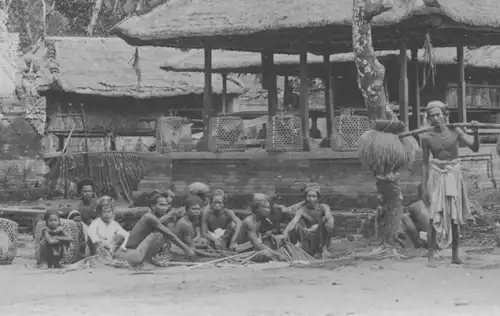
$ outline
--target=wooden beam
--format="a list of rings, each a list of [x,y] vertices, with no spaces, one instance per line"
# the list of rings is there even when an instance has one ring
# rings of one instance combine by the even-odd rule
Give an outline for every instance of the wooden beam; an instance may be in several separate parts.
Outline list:
[[[413,68],[413,75],[414,97],[412,110],[415,124],[415,128],[419,129],[421,125],[420,110],[421,112],[420,97],[420,86],[419,71],[418,52],[418,48],[414,47],[411,50],[411,56]]]
[[[334,127],[334,95],[332,87],[332,77],[330,59],[330,55],[326,53],[323,57],[324,67],[325,70],[324,81],[325,106],[327,114],[326,118],[327,132],[327,138],[329,141],[329,147],[331,147],[333,135],[334,135],[333,131]]]
[[[276,116],[277,112],[278,104],[277,79],[277,75],[276,68],[274,62],[274,57],[273,53],[266,52],[261,54],[262,58],[262,70],[264,78],[264,86],[268,93],[268,116]]]
[[[457,44],[457,59],[459,75],[458,90],[457,89],[458,103],[458,110],[459,122],[467,122],[466,94],[465,66],[464,53],[464,46],[461,44]]]
[[[407,51],[406,40],[400,41],[399,62],[400,77],[399,80],[399,112],[400,120],[406,125],[406,129],[410,128],[409,127],[409,118],[408,87],[407,64]]]
[[[227,75],[228,74],[224,73],[220,76],[222,76],[222,111],[224,114],[227,113]]]
[[[307,43],[305,35],[304,37],[300,37],[300,63],[299,67],[300,71],[300,86],[299,111],[301,119],[302,124],[303,144],[303,151],[310,151],[309,140],[309,111],[308,106],[309,104],[308,99],[309,87],[309,83],[307,59]]]
[[[208,151],[209,131],[210,120],[213,114],[213,102],[212,79],[212,51],[210,47],[205,47],[204,52],[204,72],[205,80],[204,84],[203,107],[203,119],[204,123],[203,132],[203,139],[204,143],[199,147],[205,151]]]

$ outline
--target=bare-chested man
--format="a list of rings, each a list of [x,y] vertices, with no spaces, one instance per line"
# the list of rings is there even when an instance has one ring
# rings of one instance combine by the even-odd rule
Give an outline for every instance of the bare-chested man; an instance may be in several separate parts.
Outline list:
[[[329,206],[320,202],[321,197],[320,192],[320,188],[318,184],[308,184],[304,189],[304,193],[305,203],[298,208],[292,221],[288,224],[283,233],[286,239],[299,240],[303,249],[311,255],[317,255],[320,251],[324,258],[331,256],[328,250],[331,243],[331,238],[333,237],[334,225],[334,219]]]
[[[431,101],[427,107],[428,120],[434,129],[422,136],[423,163],[422,178],[424,203],[429,207],[430,229],[427,235],[428,243],[428,266],[435,266],[434,252],[437,244],[442,249],[452,243],[452,264],[460,264],[464,263],[459,259],[459,240],[460,236],[459,225],[464,223],[464,219],[473,220],[469,207],[466,186],[461,170],[459,156],[459,146],[466,146],[476,153],[479,149],[479,137],[478,130],[474,128],[474,136],[471,140],[461,128],[450,128],[446,127],[447,110],[446,105],[439,101]]]
[[[151,211],[143,215],[133,228],[130,234],[124,251],[120,252],[119,256],[128,261],[131,266],[138,266],[142,264],[153,264],[152,260],[159,252],[165,242],[171,242],[180,248],[190,257],[195,257],[194,251],[179,239],[176,234],[161,223],[160,218],[164,215],[169,206],[166,195],[158,194],[154,200],[155,204],[151,207]]]
[[[195,240],[197,236],[197,227],[199,227],[202,212],[202,208],[204,204],[204,200],[199,197],[194,195],[189,195],[184,202],[184,210],[185,208],[184,216],[177,221],[175,225],[175,232],[179,239],[189,247],[199,256],[210,256],[202,251],[196,249]]]
[[[225,206],[226,195],[221,189],[215,189],[212,195],[211,204],[203,210],[201,221],[201,237],[207,239],[212,247],[218,250],[224,250],[226,249],[234,251],[236,250],[238,236],[239,236],[241,228],[241,221],[232,210],[227,209]]]
[[[261,235],[262,228],[262,224],[268,220],[271,213],[271,204],[267,195],[260,193],[255,193],[253,197],[250,208],[252,212],[252,215],[246,217],[243,221],[239,241],[242,243],[249,241],[253,247],[254,250],[259,251],[263,251],[263,257],[267,259],[271,259],[286,260],[283,256],[274,249],[272,249],[268,243],[263,242]]]

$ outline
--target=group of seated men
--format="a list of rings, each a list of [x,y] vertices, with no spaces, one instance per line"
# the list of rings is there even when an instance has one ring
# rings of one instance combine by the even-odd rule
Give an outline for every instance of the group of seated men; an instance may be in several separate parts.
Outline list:
[[[80,221],[85,228],[89,247],[93,253],[102,248],[110,249],[115,257],[126,261],[132,266],[155,264],[153,260],[160,251],[169,251],[172,242],[190,258],[210,256],[208,249],[223,250],[238,252],[253,250],[259,251],[265,259],[285,260],[277,249],[287,241],[299,246],[312,256],[329,257],[328,250],[334,230],[334,218],[328,205],[321,202],[320,186],[316,184],[308,184],[304,189],[304,200],[290,207],[284,207],[262,192],[253,195],[249,208],[242,219],[233,211],[226,207],[226,193],[220,189],[211,190],[208,185],[198,182],[189,184],[182,208],[171,208],[174,195],[171,191],[164,192],[154,191],[150,198],[151,204],[148,212],[144,214],[128,233],[114,219],[114,203],[112,198],[106,196],[94,200],[93,182],[84,180],[79,186],[82,196],[77,212],[73,212],[73,219]],[[428,221],[420,201],[411,206],[403,219],[403,226],[414,245],[418,247],[424,245],[419,232],[427,230],[425,226]]]
[[[320,187],[316,184],[308,184],[304,190],[304,200],[288,208],[276,203],[274,199],[263,193],[255,193],[249,206],[249,211],[240,216],[226,207],[226,193],[220,189],[211,190],[208,185],[198,182],[189,184],[182,208],[171,208],[174,195],[171,191],[164,192],[154,191],[150,199],[150,210],[143,215],[129,232],[123,229],[113,216],[115,207],[113,199],[107,196],[95,200],[92,181],[83,180],[78,187],[82,197],[77,210],[70,214],[71,218],[81,223],[88,238],[85,244],[93,254],[102,247],[111,250],[114,257],[125,260],[132,266],[136,266],[154,264],[154,258],[159,252],[168,250],[173,243],[190,258],[210,256],[210,249],[237,252],[253,250],[260,251],[262,257],[267,259],[284,260],[278,249],[286,241],[298,245],[310,254],[327,256],[334,227],[334,219],[328,205],[321,203]]]

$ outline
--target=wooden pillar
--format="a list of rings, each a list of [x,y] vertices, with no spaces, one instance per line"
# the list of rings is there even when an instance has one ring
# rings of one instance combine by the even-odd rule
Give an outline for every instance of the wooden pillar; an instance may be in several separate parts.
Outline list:
[[[420,104],[420,90],[419,71],[418,52],[418,48],[414,47],[411,50],[411,55],[413,71],[413,77],[414,83],[413,81],[414,97],[412,111],[414,116],[415,128],[420,128],[421,124],[420,111],[421,113]]]
[[[459,70],[459,78],[457,94],[458,98],[457,97],[458,105],[457,103],[458,108],[458,112],[459,122],[467,122],[466,94],[465,66],[464,53],[464,49],[463,45],[459,44],[457,46],[457,59]]]
[[[212,79],[212,51],[210,47],[206,47],[204,51],[204,74],[205,78],[204,83],[203,108],[203,121],[204,125],[203,134],[203,140],[204,142],[200,148],[204,151],[208,151],[209,132],[210,118],[212,117],[213,107]]]
[[[262,64],[263,84],[265,89],[267,89],[268,95],[268,116],[276,116],[277,112],[278,104],[277,79],[276,71],[274,63],[274,54],[266,52],[261,54],[262,61],[261,66]]]
[[[309,113],[308,104],[309,106],[308,97],[309,88],[308,77],[307,47],[307,42],[305,37],[300,37],[300,64],[299,68],[300,72],[300,86],[299,111],[302,123],[303,145],[304,143],[303,150],[305,151],[309,151]]]
[[[224,73],[222,75],[222,111],[225,115],[227,112],[227,75],[228,74]]]
[[[409,113],[408,108],[409,110],[408,97],[408,87],[407,64],[407,52],[406,41],[402,40],[400,43],[399,64],[400,73],[399,86],[399,113],[400,119],[406,126],[407,130],[409,126]]]
[[[327,114],[326,121],[327,119],[327,136],[326,136],[329,141],[329,147],[331,147],[333,134],[334,122],[334,98],[332,86],[332,79],[330,59],[330,54],[326,54],[323,56],[324,68],[325,69],[324,84],[325,106]]]

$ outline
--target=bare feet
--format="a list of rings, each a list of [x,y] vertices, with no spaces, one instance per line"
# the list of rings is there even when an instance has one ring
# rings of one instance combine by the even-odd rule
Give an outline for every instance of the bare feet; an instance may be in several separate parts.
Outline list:
[[[326,249],[325,248],[322,252],[322,260],[326,260],[332,258],[332,254]]]
[[[453,259],[452,257],[451,264],[461,265],[465,263],[460,259],[458,257],[454,257]]]
[[[437,266],[437,264],[435,258],[433,254],[429,254],[428,257],[428,262],[426,266],[430,268],[436,268]]]

